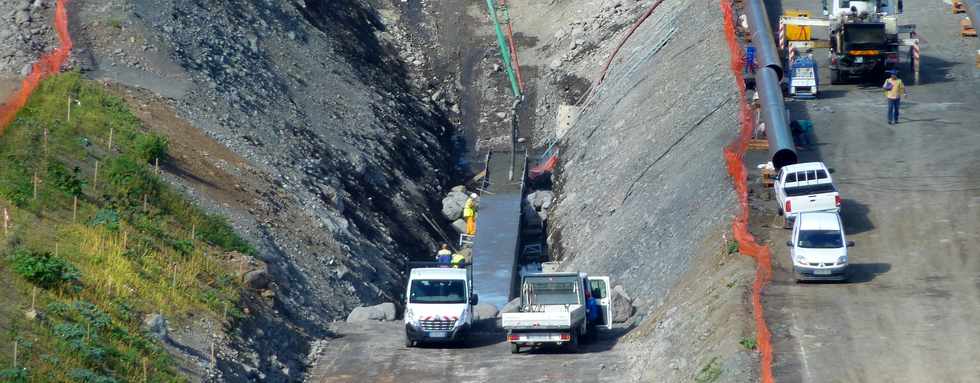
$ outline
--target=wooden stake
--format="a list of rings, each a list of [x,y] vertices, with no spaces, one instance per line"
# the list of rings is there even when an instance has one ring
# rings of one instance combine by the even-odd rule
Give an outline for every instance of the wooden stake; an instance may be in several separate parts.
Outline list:
[[[48,132],[48,130],[46,127],[43,131],[43,150],[45,155],[47,155]]]
[[[123,233],[123,241],[122,248],[124,252],[126,251],[128,239],[128,231],[124,230]]]
[[[95,163],[95,167],[93,181],[93,189],[97,189],[98,175],[99,166],[99,162],[98,159]]]
[[[73,201],[73,209],[72,222],[75,223],[77,218],[77,211],[78,197],[76,196],[74,196]]]
[[[144,383],[147,381],[148,375],[148,359],[144,357],[142,360],[142,365],[143,375],[142,380]]]
[[[67,121],[70,122],[71,103],[72,102],[70,94],[67,99],[68,99],[68,104],[67,117]]]
[[[192,224],[191,241],[194,241],[196,238],[196,224]]]
[[[3,210],[3,222],[2,227],[3,225],[4,236],[7,236],[8,232],[9,220],[9,216],[8,211],[6,207],[4,207]]]
[[[148,195],[144,194],[143,199],[143,208],[144,212],[147,211],[148,207],[148,201],[147,196]]]
[[[35,200],[37,199],[38,185],[38,178],[37,171],[34,172],[33,185],[33,199]]]
[[[108,142],[108,151],[110,151],[111,153],[112,148],[113,138],[114,128],[110,127],[110,130]]]
[[[173,266],[172,286],[172,291],[174,291],[176,287],[177,279],[177,269],[178,267],[176,263],[174,263]]]
[[[155,170],[157,175],[159,175],[160,171],[159,160],[158,156],[156,159],[155,157]]]
[[[31,311],[35,311],[36,303],[37,287],[35,286],[32,291],[32,300]]]

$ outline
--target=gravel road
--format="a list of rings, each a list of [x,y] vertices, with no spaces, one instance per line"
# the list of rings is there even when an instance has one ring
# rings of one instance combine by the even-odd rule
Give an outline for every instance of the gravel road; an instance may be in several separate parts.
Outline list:
[[[309,382],[324,383],[351,382],[455,382],[459,383],[478,382],[615,382],[622,381],[626,361],[619,352],[610,350],[617,340],[612,336],[601,338],[594,343],[580,346],[579,353],[571,354],[557,348],[511,354],[507,343],[503,341],[504,333],[478,333],[472,343],[465,346],[425,346],[409,349],[404,347],[404,330],[402,322],[372,323],[338,323],[330,327],[340,336],[326,343],[318,358],[320,362],[311,369]]]
[[[773,332],[775,380],[783,382],[974,382],[980,374],[980,349],[974,345],[980,334],[980,265],[976,251],[980,243],[980,138],[977,134],[980,96],[972,49],[974,41],[958,37],[958,19],[940,1],[905,1],[904,23],[914,23],[929,43],[923,45],[922,85],[909,85],[899,125],[886,125],[884,98],[878,84],[825,86],[822,99],[790,103],[793,117],[813,119],[817,149],[800,153],[802,161],[821,160],[832,166],[844,200],[842,213],[849,239],[858,243],[849,253],[854,275],[848,284],[794,284],[786,246],[789,230],[767,229],[774,252],[774,280],[765,293],[766,316]],[[819,14],[817,3],[789,0],[782,3],[783,8],[808,8]],[[819,51],[814,54],[825,65],[826,51]],[[822,82],[830,80],[826,68],[822,68]],[[908,84],[912,76],[903,74]]]

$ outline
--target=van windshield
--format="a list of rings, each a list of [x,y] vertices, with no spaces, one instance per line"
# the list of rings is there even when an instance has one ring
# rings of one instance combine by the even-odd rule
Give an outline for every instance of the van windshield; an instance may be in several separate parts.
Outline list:
[[[835,230],[802,230],[799,232],[798,247],[803,248],[816,248],[820,249],[839,248],[844,247],[842,237],[839,231]]]
[[[433,303],[446,304],[467,303],[465,284],[465,280],[412,280],[410,290],[409,303]]]
[[[577,281],[536,281],[530,282],[526,285],[527,293],[527,304],[532,305],[553,305],[580,304],[579,299],[579,293]]]

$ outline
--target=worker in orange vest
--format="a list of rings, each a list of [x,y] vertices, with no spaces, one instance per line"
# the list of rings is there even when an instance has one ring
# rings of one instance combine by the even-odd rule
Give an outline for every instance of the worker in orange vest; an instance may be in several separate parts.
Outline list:
[[[475,193],[471,193],[469,197],[466,201],[464,205],[463,212],[463,217],[466,222],[466,231],[468,235],[475,235],[476,229],[476,218],[477,210],[476,199],[479,196]]]

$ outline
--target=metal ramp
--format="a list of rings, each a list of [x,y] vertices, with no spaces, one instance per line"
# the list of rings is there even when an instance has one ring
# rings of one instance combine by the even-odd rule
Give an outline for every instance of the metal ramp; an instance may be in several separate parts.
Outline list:
[[[487,155],[486,172],[483,189],[480,195],[476,234],[473,243],[472,267],[474,280],[474,290],[478,295],[481,303],[493,304],[499,309],[509,301],[512,293],[519,251],[523,194],[527,163],[527,153],[492,152]]]

